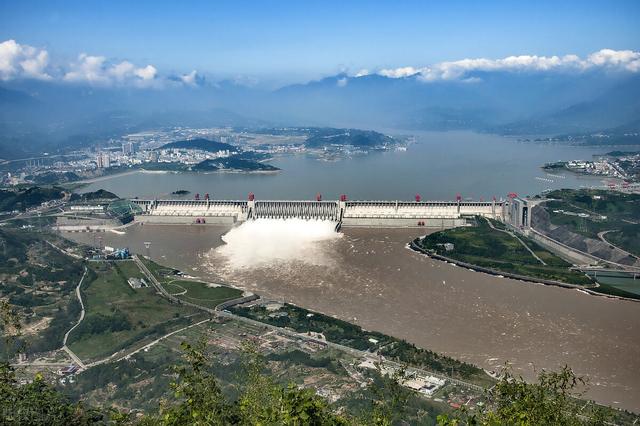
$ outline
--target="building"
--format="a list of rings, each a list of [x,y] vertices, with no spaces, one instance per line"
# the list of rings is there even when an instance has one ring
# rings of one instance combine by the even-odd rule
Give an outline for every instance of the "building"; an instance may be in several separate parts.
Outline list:
[[[133,142],[130,141],[122,143],[122,151],[123,155],[131,155],[135,153],[135,146]]]
[[[98,168],[109,168],[110,166],[110,157],[109,153],[99,153],[96,158],[96,163]]]
[[[134,289],[139,289],[143,287],[147,287],[147,284],[143,278],[138,278],[132,277],[128,279],[128,284]]]
[[[509,221],[512,226],[517,228],[526,229],[530,227],[530,210],[528,201],[519,197],[512,197],[509,206]]]

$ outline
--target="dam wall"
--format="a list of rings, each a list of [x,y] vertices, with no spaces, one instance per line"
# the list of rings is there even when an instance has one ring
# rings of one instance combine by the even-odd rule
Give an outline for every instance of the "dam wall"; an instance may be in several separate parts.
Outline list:
[[[507,202],[502,200],[486,202],[481,201],[354,201],[264,200],[232,201],[220,200],[147,200],[132,199],[131,202],[137,205],[142,211],[135,216],[136,221],[146,223],[186,224],[190,223],[209,224],[229,224],[262,218],[279,219],[293,218],[327,220],[335,221],[343,226],[379,227],[414,227],[445,228],[465,225],[465,218],[478,215],[498,220],[505,221],[508,214]]]

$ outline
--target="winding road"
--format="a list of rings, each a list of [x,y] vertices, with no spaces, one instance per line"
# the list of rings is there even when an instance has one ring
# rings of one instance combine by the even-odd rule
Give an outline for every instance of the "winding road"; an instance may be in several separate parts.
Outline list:
[[[78,327],[83,320],[85,315],[85,307],[82,299],[80,290],[87,273],[87,266],[84,267],[84,272],[80,280],[78,285],[75,290],[76,294],[81,306],[81,312],[80,317],[77,323],[70,329],[65,333],[63,340],[63,346],[62,348],[73,360],[82,370],[85,370],[87,367],[82,361],[67,345],[68,338],[70,334],[74,329]]]

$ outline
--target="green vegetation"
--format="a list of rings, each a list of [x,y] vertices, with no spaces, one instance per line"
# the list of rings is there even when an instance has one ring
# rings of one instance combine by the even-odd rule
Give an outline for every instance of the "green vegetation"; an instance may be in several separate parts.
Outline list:
[[[111,200],[119,198],[117,195],[111,192],[107,191],[103,189],[101,189],[92,192],[88,192],[80,194],[75,193],[70,197],[70,201],[82,201],[107,200]]]
[[[209,140],[201,138],[197,138],[195,139],[185,140],[168,143],[157,149],[188,149],[208,151],[212,152],[225,151],[227,150],[232,151],[237,151],[237,148],[235,146],[220,142],[216,141]]]
[[[375,425],[405,424],[412,418],[411,424],[434,424],[434,420],[424,412],[419,420],[407,414],[416,396],[398,384],[395,378],[380,378],[370,383],[369,401],[363,401],[366,407],[361,415],[355,416],[347,412],[337,412],[335,408],[311,389],[301,389],[293,385],[282,385],[265,373],[264,360],[249,347],[241,361],[244,373],[240,378],[235,395],[226,394],[219,380],[211,371],[212,361],[203,343],[194,346],[183,343],[184,361],[174,366],[175,379],[167,384],[173,393],[160,407],[159,413],[135,417],[113,409],[95,408],[72,402],[38,375],[32,383],[20,384],[10,366],[5,363],[0,367],[0,409],[4,413],[3,424],[11,425],[34,424],[94,425],[103,424],[171,425],[175,426],[190,425]],[[463,424],[484,425],[600,425],[606,422],[633,422],[635,416],[601,408],[592,403],[574,400],[573,394],[582,380],[566,367],[558,372],[541,372],[537,383],[529,384],[507,372],[487,395],[487,403],[479,412],[439,413],[436,424],[450,426]],[[98,367],[93,377],[108,386],[111,382],[104,367]],[[127,367],[132,374],[136,367]],[[166,386],[166,379],[161,379],[162,384]]]
[[[25,189],[7,190],[0,190],[0,211],[14,211],[12,210],[24,211],[30,208],[40,206],[43,202],[61,199],[64,197],[64,193],[62,189],[57,187],[30,187]]]
[[[141,277],[140,271],[132,271],[136,266],[132,260],[108,263],[91,263],[86,285],[81,288],[86,311],[84,321],[69,335],[69,346],[81,359],[91,359],[108,356],[133,344],[140,345],[143,341],[159,337],[175,329],[189,324],[197,318],[190,315],[196,312],[186,307],[172,304],[157,294],[152,286],[133,290],[126,281],[130,276]]]
[[[279,170],[277,167],[250,159],[245,158],[244,154],[240,154],[216,159],[211,159],[205,160],[190,168],[193,171],[202,171],[231,170],[254,171],[275,171]]]
[[[239,315],[280,327],[286,327],[301,333],[321,333],[327,341],[364,351],[376,352],[390,359],[418,367],[424,368],[458,378],[484,385],[491,384],[491,379],[480,369],[472,365],[420,348],[403,340],[398,339],[373,331],[367,331],[356,325],[286,303],[282,308],[274,311],[264,306],[244,307],[235,307],[231,310]]]
[[[363,148],[381,148],[390,145],[394,145],[398,142],[392,137],[373,131],[350,129],[318,128],[309,129],[310,134],[305,143],[306,146],[312,148],[321,148],[333,145],[348,145]]]
[[[47,172],[32,176],[26,176],[26,180],[32,181],[36,184],[41,185],[51,185],[69,183],[78,181],[82,179],[79,175],[73,172]]]
[[[621,223],[618,228],[610,232],[607,232],[604,236],[606,240],[612,244],[638,256],[640,256],[640,224]]]
[[[153,354],[139,353],[130,360],[96,366],[76,376],[77,384],[69,389],[69,395],[77,399],[83,398],[86,392],[94,392],[94,397],[79,404],[58,390],[39,374],[30,382],[19,381],[13,368],[6,361],[0,362],[0,410],[3,414],[2,424],[12,425],[33,424],[96,425],[109,424],[132,425],[306,425],[386,425],[401,424],[434,425],[436,416],[439,425],[477,424],[482,425],[514,424],[523,425],[551,424],[568,425],[596,425],[609,421],[617,423],[632,423],[636,416],[575,399],[573,393],[582,380],[566,367],[559,372],[542,372],[537,383],[530,384],[506,371],[498,382],[485,396],[486,404],[479,406],[479,411],[461,411],[456,413],[438,408],[401,385],[402,372],[386,378],[372,372],[367,388],[356,390],[346,404],[332,404],[308,387],[301,388],[290,381],[282,383],[268,365],[275,363],[295,363],[315,369],[338,369],[337,374],[343,374],[341,367],[327,355],[310,355],[300,351],[272,354],[265,359],[256,350],[256,346],[246,345],[240,348],[240,357],[231,363],[218,361],[218,355],[227,356],[228,350],[213,355],[202,337],[195,346],[182,342],[183,358],[180,362],[161,348]],[[130,400],[145,401],[162,399],[158,412],[143,414],[136,405],[129,405]],[[4,303],[0,312],[1,329],[18,326],[11,312]],[[124,402],[106,408],[105,400]],[[133,411],[121,411],[123,407],[137,408]],[[174,365],[172,371],[165,368],[169,362]],[[221,329],[227,324],[212,324]]]
[[[171,281],[163,286],[166,290],[180,299],[202,306],[210,308],[214,308],[218,305],[226,301],[238,298],[242,296],[242,291],[224,286],[211,286],[207,283],[192,281],[179,280]]]
[[[568,269],[571,265],[538,245],[533,241],[524,237],[519,238],[547,265],[543,264],[530,253],[517,238],[510,234],[497,229],[493,229],[486,220],[478,218],[476,226],[450,229],[441,231],[428,235],[418,242],[422,248],[452,259],[490,269],[503,273],[509,273],[541,279],[558,281],[566,283],[581,285],[589,285],[594,283],[582,273]],[[450,251],[446,251],[444,243],[452,243],[455,248]]]
[[[60,238],[52,234],[42,234],[26,229],[17,229],[3,226],[0,230],[0,297],[5,298],[18,314],[25,331],[22,341],[26,344],[28,353],[44,352],[61,347],[63,335],[79,317],[80,309],[73,292],[83,273],[83,265],[81,261],[71,258],[44,242],[43,238],[62,246]]]
[[[585,384],[584,380],[574,374],[572,370],[566,366],[557,372],[548,372],[543,370],[539,375],[537,383],[530,384],[525,382],[521,377],[514,376],[507,368],[496,385],[488,394],[490,403],[487,408],[476,414],[463,413],[457,418],[451,418],[447,415],[438,416],[438,425],[443,426],[457,426],[463,424],[494,426],[492,425],[560,425],[565,426],[602,425],[612,420],[610,413],[594,404],[576,400],[572,394],[579,386]]]
[[[579,189],[581,190],[564,189],[551,192],[546,197],[555,200],[546,202],[544,206],[550,216],[551,223],[558,226],[563,225],[568,227],[571,231],[598,240],[598,232],[609,231],[605,236],[608,241],[640,257],[640,203],[640,194],[629,194],[611,191]],[[577,216],[581,213],[583,217]]]

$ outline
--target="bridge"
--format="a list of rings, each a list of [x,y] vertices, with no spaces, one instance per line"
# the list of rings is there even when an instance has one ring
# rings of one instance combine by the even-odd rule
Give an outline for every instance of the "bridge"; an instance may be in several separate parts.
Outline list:
[[[174,224],[187,223],[210,224],[228,224],[264,218],[281,219],[293,218],[325,220],[331,220],[343,226],[383,227],[401,227],[418,226],[439,228],[464,225],[467,218],[478,215],[503,221],[507,220],[509,201],[503,200],[481,201],[470,201],[458,199],[454,201],[421,201],[418,196],[416,201],[390,201],[386,200],[370,201],[364,200],[348,201],[344,196],[339,200],[256,200],[251,197],[248,201],[199,199],[191,200],[148,200],[134,199],[130,201],[140,207],[141,211],[135,218],[138,222]]]

